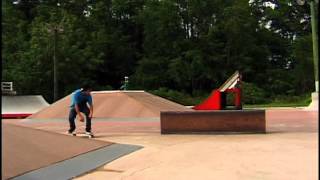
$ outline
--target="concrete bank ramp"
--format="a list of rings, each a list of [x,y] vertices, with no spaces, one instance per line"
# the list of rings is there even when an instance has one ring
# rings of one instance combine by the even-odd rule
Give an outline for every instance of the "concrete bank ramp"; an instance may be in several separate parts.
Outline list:
[[[49,106],[49,105],[41,95],[26,95],[24,96],[2,96],[2,118],[8,118],[25,117],[29,116]]]
[[[191,109],[187,108],[184,106],[160,97],[151,94],[143,91],[96,91],[92,92],[94,107],[94,118],[149,118],[160,117],[160,111],[194,111]],[[70,99],[70,94],[50,106],[32,115],[27,119],[59,119],[61,118],[66,119],[69,113]]]
[[[2,180],[7,179],[20,180],[33,180],[37,179],[54,180],[60,179],[65,180],[78,176],[93,170],[124,155],[128,154],[142,148],[141,146],[120,144],[79,137],[70,136],[14,125],[3,123],[2,162]]]

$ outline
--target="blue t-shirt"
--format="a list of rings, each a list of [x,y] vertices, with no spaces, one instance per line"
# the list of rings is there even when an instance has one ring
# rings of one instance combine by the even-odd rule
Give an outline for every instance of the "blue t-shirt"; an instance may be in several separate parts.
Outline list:
[[[81,89],[77,89],[79,90],[74,91],[71,96],[71,103],[70,107],[73,108],[74,108],[76,103],[77,104],[80,106],[84,106],[87,102],[90,105],[92,105],[92,96],[90,95],[86,95],[85,93],[81,92]]]

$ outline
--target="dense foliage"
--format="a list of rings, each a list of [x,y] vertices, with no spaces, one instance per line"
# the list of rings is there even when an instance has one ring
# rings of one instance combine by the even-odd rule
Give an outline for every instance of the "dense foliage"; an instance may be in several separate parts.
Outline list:
[[[85,82],[94,84],[94,90],[119,89],[126,75],[130,78],[130,89],[152,90],[159,94],[170,94],[176,98],[183,94],[192,97],[203,97],[222,84],[236,69],[242,73],[247,89],[245,90],[248,103],[259,103],[280,95],[297,96],[312,92],[314,79],[313,71],[311,31],[308,5],[298,6],[295,1],[287,0],[220,0],[45,0],[18,0],[14,1],[2,0],[2,81],[13,81],[16,90],[21,94],[42,94],[49,102],[53,102],[53,54],[57,59],[59,97],[63,97]],[[55,37],[53,31],[53,26],[59,28]],[[187,99],[185,104],[191,104]]]

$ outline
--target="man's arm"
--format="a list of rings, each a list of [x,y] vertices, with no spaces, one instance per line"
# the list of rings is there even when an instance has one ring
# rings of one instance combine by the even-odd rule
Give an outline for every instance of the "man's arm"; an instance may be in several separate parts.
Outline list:
[[[77,114],[78,118],[79,116],[79,121],[83,122],[84,121],[84,117],[83,116],[80,112],[78,104],[75,104],[75,110]]]
[[[93,105],[92,98],[91,93],[88,99],[89,109],[90,109],[89,118],[92,118],[93,116]]]
[[[74,102],[75,110],[79,119],[79,121],[83,122],[84,121],[84,117],[83,116],[80,112],[79,104],[78,106],[79,100],[80,92],[78,92],[74,94]]]

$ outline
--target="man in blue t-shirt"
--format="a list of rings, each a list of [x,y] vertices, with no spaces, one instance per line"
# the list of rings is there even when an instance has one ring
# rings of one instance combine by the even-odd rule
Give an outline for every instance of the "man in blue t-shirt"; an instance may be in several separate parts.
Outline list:
[[[76,128],[75,123],[75,119],[77,115],[78,117],[81,122],[84,122],[84,116],[80,113],[84,113],[86,117],[86,135],[93,136],[91,132],[91,121],[93,114],[93,105],[91,93],[92,89],[90,86],[86,85],[82,87],[82,88],[75,91],[71,94],[71,101],[69,117],[69,121],[70,129],[68,130],[68,134],[72,134],[75,135],[75,132],[74,132]]]

